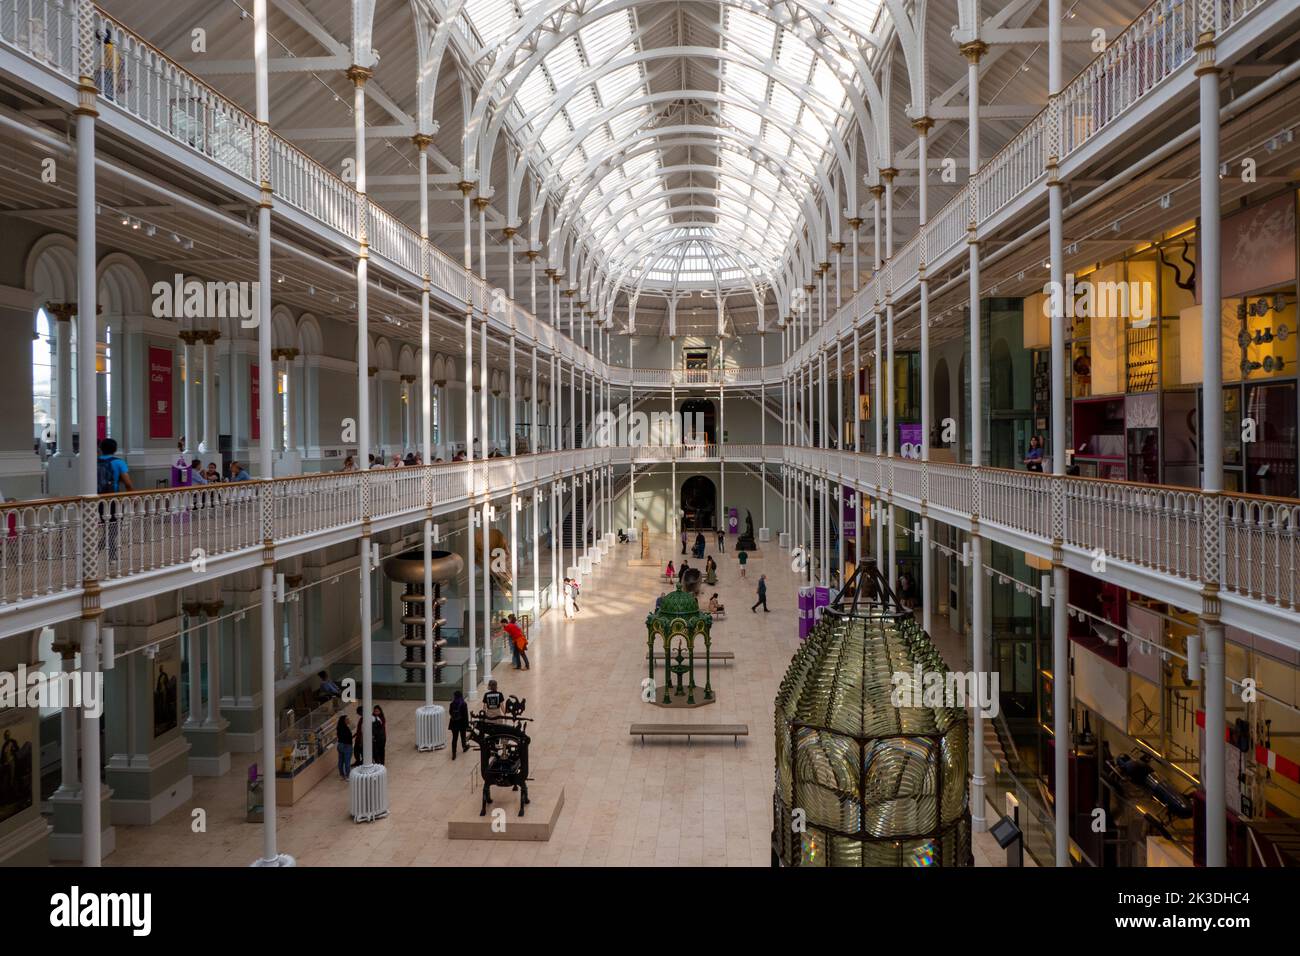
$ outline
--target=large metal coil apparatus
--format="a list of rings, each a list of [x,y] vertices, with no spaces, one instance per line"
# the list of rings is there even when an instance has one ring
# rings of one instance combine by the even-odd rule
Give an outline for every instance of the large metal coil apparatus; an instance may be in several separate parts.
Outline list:
[[[463,559],[455,553],[440,550],[431,552],[433,593],[425,595],[424,556],[423,548],[415,548],[385,559],[383,563],[384,573],[389,579],[406,585],[400,599],[403,606],[401,619],[402,636],[399,642],[404,652],[404,659],[398,663],[405,669],[405,683],[418,683],[427,668],[432,668],[433,683],[440,683],[443,666],[442,649],[448,642],[441,636],[441,628],[446,623],[441,610],[447,599],[441,594],[443,586],[456,578],[463,568]],[[431,660],[426,660],[425,627],[425,609],[427,601],[432,601],[433,630]]]

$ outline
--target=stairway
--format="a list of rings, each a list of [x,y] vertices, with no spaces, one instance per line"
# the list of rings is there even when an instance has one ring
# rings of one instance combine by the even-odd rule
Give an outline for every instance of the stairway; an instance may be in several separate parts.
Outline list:
[[[560,540],[563,547],[571,550],[575,545],[575,541],[581,541],[583,548],[592,543],[591,533],[586,521],[586,511],[583,496],[579,494],[572,503],[571,509],[565,514],[560,531]],[[578,532],[575,527],[582,530]]]

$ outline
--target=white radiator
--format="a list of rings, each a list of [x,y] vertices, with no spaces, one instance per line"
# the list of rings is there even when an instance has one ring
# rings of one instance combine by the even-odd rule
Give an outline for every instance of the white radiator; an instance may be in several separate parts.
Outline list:
[[[771,538],[771,533],[769,528],[760,528],[758,531],[758,542],[769,542]]]
[[[779,533],[779,547],[782,549],[788,549],[790,546],[790,534],[783,531]]]
[[[425,751],[443,749],[447,743],[447,722],[446,709],[438,704],[419,707],[416,712],[417,732],[417,751]]]
[[[351,770],[349,777],[350,800],[349,811],[355,822],[368,822],[387,816],[389,811],[386,770],[383,765],[372,764],[359,766]]]

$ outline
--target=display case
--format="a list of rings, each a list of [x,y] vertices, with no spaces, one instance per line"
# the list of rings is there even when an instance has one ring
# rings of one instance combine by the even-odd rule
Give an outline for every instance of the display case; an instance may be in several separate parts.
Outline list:
[[[276,738],[276,798],[279,805],[291,805],[303,796],[324,776],[336,768],[335,762],[336,730],[339,709],[336,701],[330,701],[319,706],[281,731]]]
[[[1125,403],[1123,398],[1075,400],[1073,412],[1073,461],[1079,467],[1080,476],[1125,480],[1127,467],[1125,424]]]

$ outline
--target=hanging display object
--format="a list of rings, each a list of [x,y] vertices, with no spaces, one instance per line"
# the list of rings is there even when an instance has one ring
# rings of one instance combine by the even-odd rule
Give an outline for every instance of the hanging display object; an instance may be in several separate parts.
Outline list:
[[[895,705],[898,673],[947,674],[942,658],[912,615],[903,610],[873,561],[863,561],[797,652],[780,686],[775,704],[776,781],[772,849],[774,866],[972,866],[967,768],[969,743],[966,710],[960,707]]]

